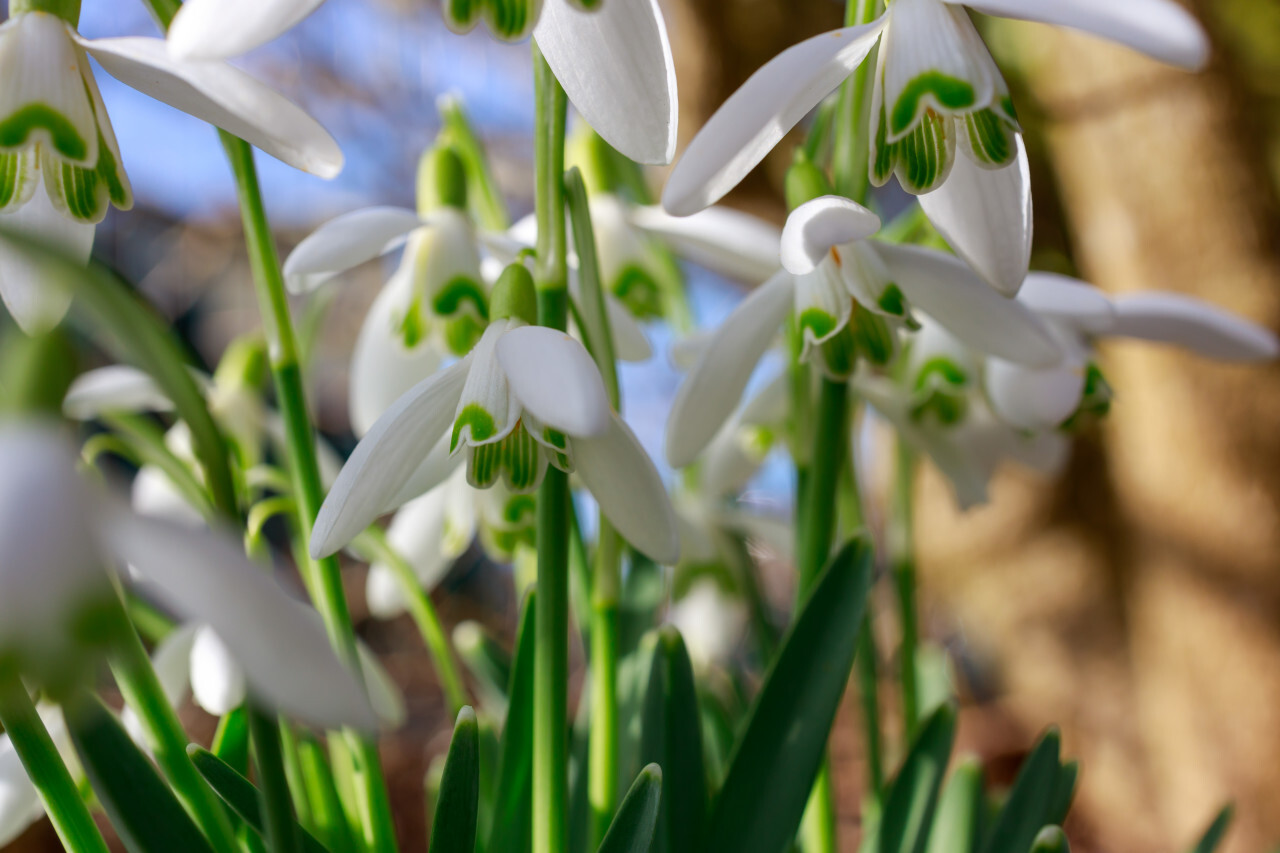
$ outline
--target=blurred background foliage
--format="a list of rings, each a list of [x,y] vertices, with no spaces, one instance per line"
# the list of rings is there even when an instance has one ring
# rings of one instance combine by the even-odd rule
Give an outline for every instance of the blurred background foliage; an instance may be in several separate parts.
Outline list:
[[[1119,344],[1103,352],[1117,400],[1109,421],[1080,441],[1064,479],[1050,484],[1010,471],[995,484],[992,506],[961,515],[937,474],[924,472],[919,490],[924,633],[949,654],[961,696],[960,747],[981,755],[992,778],[1007,780],[1044,725],[1062,725],[1065,751],[1083,760],[1082,788],[1068,828],[1075,850],[1142,853],[1185,848],[1227,799],[1239,805],[1227,851],[1263,851],[1280,840],[1280,422],[1280,368],[1233,368]],[[1181,74],[1096,41],[1038,26],[980,20],[1015,92],[1033,158],[1037,238],[1034,267],[1076,273],[1111,291],[1160,287],[1203,297],[1280,329],[1280,4],[1273,0],[1194,0],[1216,46],[1212,66],[1200,76]],[[461,95],[490,149],[499,179],[517,216],[530,210],[532,106],[527,47],[447,32],[433,3],[416,0],[330,0],[310,20],[242,62],[321,119],[341,142],[348,164],[339,179],[327,183],[260,156],[264,190],[282,250],[337,213],[372,203],[412,206],[417,156],[439,129],[434,99],[445,91]],[[112,212],[98,234],[95,254],[143,290],[210,366],[233,337],[259,326],[230,178],[211,128],[99,76],[139,204],[131,213]],[[684,142],[749,74],[785,46],[839,24],[843,8],[832,0],[664,0],[677,59]],[[451,728],[443,698],[410,623],[365,620],[361,569],[346,578],[361,630],[405,688],[411,722],[383,745],[388,771],[409,800],[396,812],[409,850],[426,832],[416,793],[430,757],[444,752]],[[346,365],[358,327],[386,272],[369,264],[301,312],[316,316],[311,376],[317,422],[342,448],[352,446],[346,419]],[[447,626],[475,618],[508,639],[514,630],[514,601],[507,575],[470,551],[436,597]],[[655,458],[677,375],[664,355],[668,339],[654,329],[655,361],[623,372],[628,417]],[[864,775],[851,699],[837,724],[833,756],[846,844],[853,850]],[[89,37],[154,31],[142,6],[118,0],[85,0],[81,30]],[[779,221],[786,148],[782,147],[728,202]],[[695,307],[703,324],[717,323],[738,296],[731,285],[690,269]],[[782,512],[791,486],[784,466],[772,466],[758,480],[752,496]],[[782,613],[790,596],[789,567],[764,559],[763,584]],[[52,832],[40,825],[24,838],[19,850],[54,849]],[[183,715],[194,731],[211,732],[211,720],[189,707]],[[880,619],[883,649],[895,648],[891,619]]]

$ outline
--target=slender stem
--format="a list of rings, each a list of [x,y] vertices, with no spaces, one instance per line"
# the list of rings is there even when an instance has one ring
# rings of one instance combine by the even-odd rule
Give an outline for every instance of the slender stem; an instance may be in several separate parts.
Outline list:
[[[70,853],[108,853],[108,848],[77,788],[74,780],[19,677],[13,671],[0,672],[0,721],[28,776],[35,787],[63,847]]]
[[[859,643],[856,655],[858,687],[861,704],[869,785],[872,794],[877,800],[882,795],[884,784],[882,736],[880,730],[878,692],[878,660],[874,637],[872,607],[867,609],[860,632]]]
[[[243,141],[220,130],[223,145],[236,180],[249,257],[263,317],[277,399],[285,425],[286,445],[297,515],[297,528],[302,541],[306,542],[324,496],[316,457],[314,436],[308,414],[296,344],[282,273],[259,187],[252,148]],[[356,770],[358,806],[365,843],[379,853],[396,849],[388,796],[375,743],[352,730],[344,734]],[[308,586],[332,644],[347,665],[357,673],[360,668],[353,629],[336,557],[303,561],[303,570],[309,578]]]
[[[870,145],[869,135],[868,95],[876,62],[874,51],[842,85],[837,103],[835,121],[835,140],[833,148],[833,182],[837,192],[859,202],[865,202],[869,187],[868,164]],[[882,0],[847,0],[845,26],[855,26],[870,23],[879,13],[883,5]]]
[[[389,542],[384,531],[372,526],[365,534],[366,540],[379,558],[393,571],[399,584],[410,614],[416,624],[431,657],[450,707],[450,712],[453,717],[470,701],[445,631],[429,594],[422,586],[409,563]]]
[[[897,446],[892,551],[893,569],[899,612],[901,643],[899,654],[899,669],[905,739],[909,744],[919,723],[918,681],[916,669],[918,636],[916,589],[917,585],[914,546],[914,516],[912,502],[915,462],[914,452],[900,439]]]
[[[805,515],[800,521],[801,527],[797,560],[799,593],[797,599],[797,607],[819,575],[829,556],[835,529],[839,471],[845,463],[848,440],[847,427],[848,387],[846,383],[823,378],[820,392],[814,441],[813,464],[806,477],[804,505]]]
[[[233,827],[219,798],[195,767],[187,752],[188,738],[174,709],[166,697],[146,651],[121,605],[113,615],[115,638],[109,657],[112,671],[126,702],[137,715],[156,760],[183,806],[216,849],[233,849],[236,843]]]
[[[568,849],[568,629],[569,592],[568,549],[570,491],[567,474],[551,466],[544,478],[537,501],[537,538],[538,564],[534,664],[533,853],[561,853]],[[536,214],[538,227],[535,281],[538,288],[538,319],[543,326],[565,330],[568,314],[566,244],[563,179],[566,96],[534,41],[533,50],[536,108],[535,155]]]
[[[249,707],[249,725],[255,766],[268,847],[272,853],[296,853],[299,848],[299,836],[283,759],[280,732],[277,720],[262,709]]]

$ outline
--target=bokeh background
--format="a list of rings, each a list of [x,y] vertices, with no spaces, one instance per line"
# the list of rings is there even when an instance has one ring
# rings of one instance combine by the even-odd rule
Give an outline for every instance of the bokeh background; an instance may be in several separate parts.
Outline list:
[[[1117,397],[1109,420],[1079,440],[1066,473],[1054,483],[1009,470],[997,478],[990,506],[960,514],[941,478],[925,466],[917,490],[924,632],[952,654],[964,702],[960,743],[1008,777],[1039,731],[1052,722],[1062,727],[1066,753],[1083,761],[1083,782],[1069,829],[1076,850],[1142,853],[1186,849],[1224,802],[1234,799],[1238,810],[1227,851],[1276,850],[1280,832],[1280,367],[1229,367],[1144,345],[1107,344],[1101,356]],[[1038,26],[978,19],[1015,93],[1033,159],[1037,239],[1034,266],[1077,274],[1113,293],[1157,287],[1198,296],[1280,330],[1280,4],[1273,0],[1193,0],[1214,44],[1213,63],[1199,76],[1181,73],[1093,39]],[[260,155],[264,192],[282,252],[330,216],[367,204],[411,205],[417,156],[438,130],[435,97],[460,94],[491,151],[500,183],[517,215],[531,208],[532,101],[528,45],[501,45],[479,31],[463,38],[445,31],[434,3],[421,0],[330,0],[310,20],[241,62],[320,118],[346,151],[347,167],[336,181],[320,181]],[[230,177],[212,129],[99,75],[138,203],[133,212],[112,212],[99,232],[94,253],[143,290],[210,365],[232,337],[259,325]],[[677,60],[683,141],[759,65],[794,41],[839,25],[843,8],[832,0],[663,0]],[[418,791],[430,757],[444,751],[450,725],[434,676],[410,623],[361,621],[361,632],[402,682],[411,722],[383,748],[398,793],[400,829],[410,848],[424,834]],[[342,447],[351,447],[346,416],[346,364],[357,329],[386,271],[370,264],[331,290],[310,379],[317,423]],[[507,634],[515,617],[509,578],[471,552],[435,598],[447,624],[474,617]],[[654,328],[655,362],[623,373],[628,417],[655,458],[677,375],[664,354],[668,336]],[[862,775],[852,703],[837,725],[834,753],[845,844],[855,850]],[[81,30],[88,36],[155,33],[143,6],[124,0],[85,0]],[[780,222],[783,157],[775,155],[728,202]],[[735,286],[690,267],[695,307],[702,323],[715,324],[741,295]],[[785,510],[791,485],[784,465],[774,464],[752,488],[761,501]],[[764,564],[781,614],[789,597],[786,565]],[[57,849],[43,824],[19,841],[19,851]],[[363,577],[353,566],[347,582],[360,617]],[[196,732],[212,731],[209,719],[190,708],[183,715]],[[893,649],[892,621],[884,618],[883,649]]]

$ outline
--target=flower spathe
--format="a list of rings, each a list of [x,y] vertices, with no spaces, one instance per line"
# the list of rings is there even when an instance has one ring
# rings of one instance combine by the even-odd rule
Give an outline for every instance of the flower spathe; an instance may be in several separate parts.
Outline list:
[[[1099,0],[1002,0],[961,4],[958,0],[894,0],[878,21],[817,35],[788,49],[761,68],[712,116],[678,162],[663,192],[663,206],[674,215],[688,215],[709,206],[733,188],[804,116],[857,69],[880,43],[872,90],[870,178],[880,185],[895,173],[906,190],[918,194],[943,193],[923,206],[951,243],[992,285],[1011,296],[1027,271],[1024,255],[1030,240],[1029,195],[1016,117],[1005,83],[962,6],[1007,17],[1040,21],[1081,29],[1134,47],[1166,62],[1194,69],[1204,63],[1208,42],[1194,18],[1169,0],[1110,3]],[[962,213],[975,208],[995,210],[994,228],[978,227]],[[962,162],[967,174],[954,188],[948,179]]]
[[[417,479],[414,474],[446,435],[451,454],[465,455],[469,483],[481,489],[502,479],[507,488],[523,494],[536,488],[548,464],[577,473],[626,540],[661,563],[673,561],[679,548],[674,515],[660,478],[631,431],[611,409],[598,370],[581,344],[564,333],[530,325],[516,316],[492,322],[471,354],[415,386],[386,411],[352,453],[320,510],[311,539],[311,554],[321,556],[335,552],[381,515],[414,496],[403,488],[414,478],[416,490],[426,491],[448,477],[449,465],[438,466],[435,479]]]

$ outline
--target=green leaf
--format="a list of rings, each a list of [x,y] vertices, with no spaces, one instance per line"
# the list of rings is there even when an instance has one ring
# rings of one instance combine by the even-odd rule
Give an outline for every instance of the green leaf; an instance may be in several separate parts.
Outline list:
[[[1233,804],[1227,804],[1218,814],[1192,851],[1192,853],[1212,853],[1218,848],[1226,834],[1234,815],[1234,808]]]
[[[1031,848],[1030,853],[1070,853],[1070,848],[1066,835],[1059,826],[1047,826],[1038,833]]]
[[[506,713],[508,701],[507,691],[511,678],[512,661],[510,655],[484,627],[476,622],[468,620],[458,624],[452,633],[454,647],[462,661],[475,680],[485,711],[500,717]]]
[[[1030,848],[1039,830],[1047,824],[1046,817],[1051,809],[1060,770],[1059,760],[1060,734],[1051,728],[1042,738],[1024,764],[1005,803],[996,818],[990,835],[983,849],[984,853],[1023,853]]]
[[[125,846],[134,853],[169,853],[180,850],[195,853],[212,853],[212,848],[144,754],[138,748],[116,719],[94,695],[81,694],[65,707],[69,732],[91,785]]]
[[[226,804],[249,826],[260,834],[265,831],[260,809],[260,799],[258,790],[250,781],[213,754],[193,744],[187,749],[195,766]],[[297,828],[302,853],[328,853],[325,847],[301,826]],[[187,848],[168,848],[174,850]]]
[[[330,766],[326,750],[317,738],[308,732],[299,732],[297,747],[299,764],[310,808],[311,824],[305,827],[332,853],[355,853],[357,847],[338,792],[337,784]]]
[[[646,764],[656,764],[664,769],[667,790],[659,814],[657,831],[652,848],[653,853],[692,853],[697,850],[707,811],[708,799],[699,707],[692,666],[682,637],[673,626],[667,625],[657,630],[652,664],[643,715],[641,755]]]
[[[662,801],[663,772],[657,764],[650,764],[641,771],[622,802],[599,848],[597,853],[647,853],[653,840]]]
[[[534,650],[535,602],[536,592],[531,592],[526,598],[518,629],[509,694],[510,699],[506,723],[502,736],[502,752],[499,760],[493,822],[489,829],[487,850],[491,853],[519,853],[529,848],[531,836],[531,798]]]
[[[249,741],[247,709],[242,705],[220,718],[212,743],[212,752],[237,771],[244,772],[249,766]]]
[[[702,849],[708,853],[779,853],[793,840],[825,752],[826,743],[851,670],[871,579],[871,548],[859,538],[844,547],[814,585],[812,593],[789,632],[766,679],[733,756],[726,780],[713,806]]]
[[[981,764],[977,759],[969,758],[960,762],[953,772],[942,793],[929,837],[928,853],[971,853],[977,849],[981,835],[981,822],[985,808],[983,793],[983,776]]]
[[[878,853],[922,853],[928,841],[955,734],[956,712],[954,705],[948,703],[937,708],[923,724],[896,778],[889,787],[879,834]]]
[[[463,708],[458,716],[446,761],[430,837],[429,853],[473,853],[475,845],[479,794],[479,728],[474,710],[468,706]]]
[[[1060,826],[1064,824],[1073,801],[1078,781],[1080,767],[1078,761],[1072,761],[1062,764],[1059,770],[1045,818],[1045,823]]]

